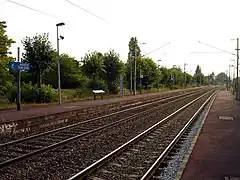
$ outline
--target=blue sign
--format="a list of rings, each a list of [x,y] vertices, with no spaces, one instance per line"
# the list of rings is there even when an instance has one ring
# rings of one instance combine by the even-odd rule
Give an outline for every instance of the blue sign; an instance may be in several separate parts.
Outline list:
[[[18,67],[18,70],[30,70],[30,65],[26,63],[20,63]]]
[[[17,70],[30,70],[30,65],[26,63],[18,62],[9,62],[9,68],[16,71]]]

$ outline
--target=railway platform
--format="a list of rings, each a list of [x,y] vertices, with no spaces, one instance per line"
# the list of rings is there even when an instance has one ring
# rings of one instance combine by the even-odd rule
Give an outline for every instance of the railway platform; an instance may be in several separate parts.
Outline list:
[[[110,103],[115,103],[125,101],[135,100],[136,99],[145,97],[169,93],[170,91],[166,91],[164,92],[149,93],[134,95],[136,96],[127,96],[111,98],[104,99],[90,100],[86,100],[75,102],[69,103],[65,103],[60,106],[56,105],[48,105],[40,107],[32,107],[24,108],[20,111],[17,111],[16,109],[0,111],[0,122],[6,122],[29,118],[36,118],[41,116],[45,116],[53,114],[70,112],[78,109],[87,107],[91,106],[95,106],[102,105]],[[183,91],[181,90],[182,89],[178,90],[171,91],[172,92]],[[188,88],[191,89],[195,89],[193,88]]]
[[[179,177],[175,179],[190,180],[240,180],[240,101],[236,101],[234,96],[229,92],[225,91],[221,91],[217,96],[213,105],[206,117],[204,125],[198,138],[191,154],[186,164],[182,169],[184,169]]]
[[[83,108],[89,106],[96,106],[105,104],[110,103],[114,103],[126,100],[133,100],[142,97],[149,96],[157,94],[158,93],[149,93],[140,95],[133,96],[129,96],[110,98],[106,99],[88,100],[84,100],[75,102],[63,103],[61,106],[57,105],[49,105],[38,107],[33,107],[23,108],[20,112],[15,109],[0,111],[0,122],[4,122],[21,119],[39,116],[49,115],[50,114],[59,113],[76,110],[76,109]]]

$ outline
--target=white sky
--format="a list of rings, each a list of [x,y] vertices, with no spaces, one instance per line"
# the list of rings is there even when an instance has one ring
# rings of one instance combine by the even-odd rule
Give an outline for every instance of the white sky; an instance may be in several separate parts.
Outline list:
[[[141,46],[142,52],[149,52],[156,48],[168,42],[172,43],[149,55],[157,63],[158,58],[162,60],[161,64],[168,67],[179,64],[182,68],[185,61],[188,65],[187,72],[194,72],[197,64],[201,66],[205,75],[212,72],[219,73],[227,70],[231,59],[237,59],[233,55],[225,53],[190,53],[193,52],[221,52],[197,42],[200,41],[212,45],[230,52],[235,53],[236,41],[230,41],[234,38],[240,37],[239,10],[240,0],[129,0],[69,0],[105,19],[107,23],[85,12],[63,0],[12,0],[55,16],[56,19],[27,9],[11,3],[5,0],[0,0],[0,20],[6,21],[8,26],[7,31],[8,35],[17,42],[12,48],[13,55],[16,56],[16,48],[21,45],[21,40],[26,36],[33,36],[37,33],[41,34],[48,31],[54,47],[56,48],[56,28],[55,24],[62,21],[67,24],[60,28],[60,34],[66,38],[60,42],[60,51],[69,54],[79,60],[86,52],[96,50],[103,52],[113,49],[120,54],[122,60],[126,61],[128,50],[128,43],[131,36],[136,36],[140,42],[145,42],[146,44]]]

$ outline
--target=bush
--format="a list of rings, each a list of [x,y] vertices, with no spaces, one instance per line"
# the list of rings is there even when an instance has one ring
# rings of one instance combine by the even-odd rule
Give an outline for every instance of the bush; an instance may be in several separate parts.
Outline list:
[[[47,103],[57,101],[58,95],[56,90],[54,89],[49,85],[44,85],[44,84],[40,87],[42,88],[36,89],[38,90],[37,93],[38,94],[37,97],[36,102],[45,103]]]
[[[7,98],[10,103],[16,102],[17,92],[17,87],[16,86],[12,86],[8,92],[7,94]]]
[[[42,85],[41,88],[38,88],[37,85],[32,85],[32,83],[27,84],[25,83],[24,82],[21,88],[21,101],[27,103],[47,103],[55,101],[57,101],[57,91],[54,89],[49,85]],[[14,86],[9,90],[8,95],[8,100],[12,103],[16,101],[17,95],[17,88],[18,87]]]

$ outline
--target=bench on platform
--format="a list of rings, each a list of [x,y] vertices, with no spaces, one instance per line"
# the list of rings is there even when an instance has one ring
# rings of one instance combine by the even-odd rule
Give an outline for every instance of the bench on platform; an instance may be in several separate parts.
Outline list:
[[[103,99],[103,94],[106,92],[103,90],[92,90],[92,91],[94,95],[94,100],[96,100],[96,96],[97,94],[101,94],[101,99]]]

